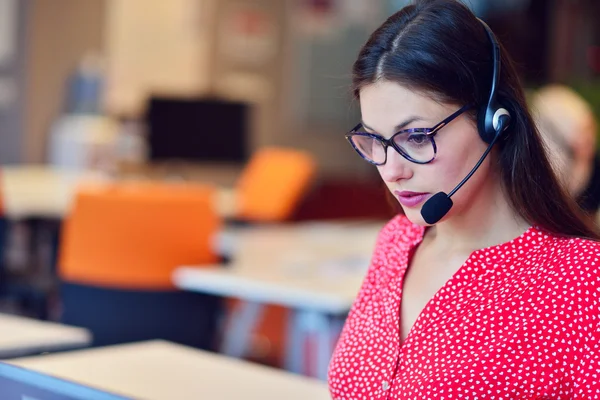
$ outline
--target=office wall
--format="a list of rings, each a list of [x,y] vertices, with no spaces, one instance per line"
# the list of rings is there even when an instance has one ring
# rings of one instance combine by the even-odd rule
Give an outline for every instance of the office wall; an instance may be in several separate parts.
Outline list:
[[[105,30],[108,78],[106,97],[106,110],[112,114],[135,116],[142,114],[148,97],[152,94],[162,94],[174,96],[196,96],[208,92],[211,82],[211,75],[208,53],[211,45],[210,40],[213,28],[214,0],[107,0],[107,17],[105,23]]]
[[[338,46],[340,52],[332,54],[322,54],[311,60],[306,59],[306,44],[299,40],[297,2],[290,0],[219,0],[215,13],[217,21],[211,57],[213,61],[212,69],[213,93],[219,96],[248,101],[254,104],[253,136],[250,142],[253,148],[269,145],[285,145],[309,151],[316,156],[321,174],[355,178],[372,176],[373,168],[359,160],[344,138],[344,132],[354,120],[332,115],[329,121],[312,120],[304,108],[316,99],[324,104],[321,98],[307,98],[304,90],[316,77],[311,72],[317,71],[317,79],[332,86],[340,85],[340,77],[349,75],[353,57],[337,57],[338,53],[353,53]],[[329,97],[337,101],[336,106],[329,108],[334,112],[349,108],[344,99],[336,98],[340,91]],[[333,57],[332,62],[324,61],[321,56]],[[321,92],[311,94],[320,97]],[[328,42],[326,35],[322,40]],[[332,70],[326,67],[338,68]]]
[[[283,54],[285,39],[284,35],[285,1],[275,0],[220,0],[215,11],[216,24],[214,28],[211,52],[209,57],[212,61],[211,92],[216,96],[252,103],[252,136],[249,142],[252,149],[273,144],[277,136],[286,134],[281,131],[280,105],[283,100],[281,89]]]
[[[333,2],[330,10],[307,10],[300,2],[288,1],[286,16],[286,40],[282,87],[284,102],[281,110],[284,120],[283,135],[278,139],[283,144],[296,146],[308,150],[316,156],[323,174],[348,179],[378,179],[375,168],[361,160],[344,138],[345,132],[357,123],[360,116],[358,105],[353,99],[351,93],[351,69],[359,50],[370,34],[384,19],[388,12],[386,1]]]
[[[37,163],[45,161],[48,129],[64,107],[66,92],[66,80],[71,72],[86,53],[103,50],[103,34],[105,15],[105,0],[29,0],[30,4],[26,22],[25,71],[27,87],[25,92],[24,135],[23,161]]]

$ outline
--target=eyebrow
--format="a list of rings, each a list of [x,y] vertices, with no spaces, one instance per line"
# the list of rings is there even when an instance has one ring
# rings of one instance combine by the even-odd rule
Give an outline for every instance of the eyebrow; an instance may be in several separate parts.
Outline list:
[[[416,121],[422,120],[424,119],[418,116],[411,116],[404,121],[400,123],[394,127],[394,132],[397,132],[403,129],[403,128]],[[371,131],[376,132],[376,130],[370,127],[362,120],[361,119],[361,123],[363,127]]]

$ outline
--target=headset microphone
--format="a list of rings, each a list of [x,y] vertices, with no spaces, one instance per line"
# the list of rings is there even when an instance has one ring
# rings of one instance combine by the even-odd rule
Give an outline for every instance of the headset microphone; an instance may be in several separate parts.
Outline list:
[[[492,80],[489,98],[486,104],[479,112],[477,117],[479,134],[483,141],[489,144],[487,148],[475,166],[463,180],[448,194],[441,192],[437,193],[424,203],[421,210],[421,214],[425,222],[429,224],[434,224],[440,221],[449,211],[453,205],[451,198],[472,176],[477,170],[490,152],[492,148],[509,124],[511,119],[510,113],[496,101],[496,91],[498,84],[500,73],[500,48],[490,28],[481,20],[479,20],[485,29],[492,45],[493,69]]]

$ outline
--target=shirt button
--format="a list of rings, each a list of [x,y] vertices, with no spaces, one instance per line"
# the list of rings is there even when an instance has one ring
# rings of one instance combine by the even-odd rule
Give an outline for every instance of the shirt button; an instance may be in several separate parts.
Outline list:
[[[382,388],[385,392],[386,391],[388,390],[390,386],[388,382],[387,381],[383,381],[382,384]]]

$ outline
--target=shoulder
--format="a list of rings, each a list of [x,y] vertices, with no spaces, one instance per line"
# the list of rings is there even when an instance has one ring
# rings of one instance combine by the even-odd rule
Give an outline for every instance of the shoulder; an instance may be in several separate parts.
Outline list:
[[[391,279],[395,276],[404,268],[410,249],[414,243],[421,240],[424,228],[410,222],[406,216],[402,215],[397,215],[386,223],[380,230],[377,236],[376,243],[365,278],[363,280],[359,294],[353,308],[352,315],[362,312],[364,305],[370,302],[378,293],[382,293],[381,289],[387,285]]]
[[[561,237],[556,235],[546,234],[546,239],[543,246],[539,249],[540,259],[544,263],[540,267],[550,274],[557,276],[580,278],[585,278],[588,283],[593,283],[600,280],[600,242],[588,239],[578,238]]]
[[[546,262],[543,269],[547,279],[552,282],[551,288],[555,292],[559,288],[560,295],[569,300],[571,304],[577,304],[580,311],[585,309],[594,313],[600,312],[600,242],[579,238],[568,238],[551,236],[545,248],[547,255]]]
[[[411,243],[422,238],[424,228],[414,224],[405,216],[400,214],[388,221],[378,233],[377,242],[377,248],[381,247],[394,246]]]
[[[421,241],[423,236],[424,228],[409,221],[407,217],[403,215],[397,215],[385,224],[378,234],[375,248],[373,254],[369,271],[370,274],[381,275],[395,274],[404,264],[412,247]]]
[[[550,266],[558,267],[563,271],[569,273],[584,271],[588,271],[598,273],[598,269],[600,262],[600,242],[592,240],[580,238],[570,238],[554,236],[550,235],[546,250],[551,255]]]

